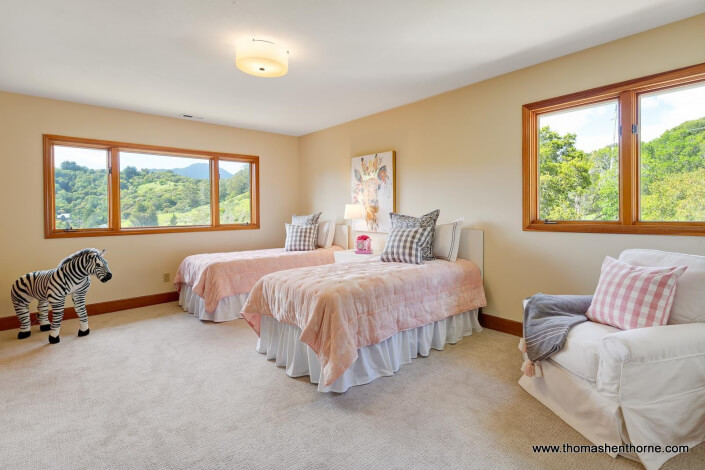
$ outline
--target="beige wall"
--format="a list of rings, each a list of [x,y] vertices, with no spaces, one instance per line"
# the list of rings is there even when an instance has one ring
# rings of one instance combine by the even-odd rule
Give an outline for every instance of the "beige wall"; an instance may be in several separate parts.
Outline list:
[[[300,139],[301,210],[321,210],[342,215],[344,204],[350,201],[350,156],[388,149],[397,150],[397,211],[418,215],[439,207],[443,222],[464,215],[467,225],[485,229],[485,277],[489,305],[486,311],[494,315],[521,321],[520,299],[539,291],[546,293],[591,293],[595,287],[601,262],[605,255],[617,256],[624,248],[640,247],[705,254],[705,238],[632,235],[535,233],[522,231],[521,194],[521,106],[526,103],[676,68],[705,62],[705,14],[696,17],[492,79],[415,103],[308,135]]]
[[[284,238],[282,223],[295,211],[323,210],[326,216],[342,217],[343,205],[350,200],[349,165],[351,156],[387,149],[397,150],[397,210],[418,215],[440,207],[442,222],[463,215],[467,225],[485,229],[485,270],[490,314],[520,320],[520,299],[538,291],[549,293],[589,293],[594,289],[602,258],[632,246],[705,254],[705,237],[680,237],[535,233],[521,231],[521,104],[705,61],[705,14],[686,20],[398,108],[298,138],[258,132],[0,92],[0,198],[5,226],[0,233],[0,276],[2,316],[12,315],[8,289],[16,277],[28,271],[52,267],[64,256],[87,246],[106,248],[115,277],[108,285],[94,284],[87,300],[91,303],[171,291],[174,287],[162,281],[162,272],[173,275],[182,257],[193,253],[281,246]],[[262,229],[253,231],[172,234],[44,240],[41,135],[45,133],[225,152],[260,155]]]
[[[108,248],[107,258],[115,277],[107,284],[94,283],[88,295],[88,303],[139,296],[175,290],[171,284],[162,281],[162,274],[168,272],[172,278],[182,258],[193,253],[283,246],[284,234],[282,223],[296,210],[298,201],[298,138],[84,105],[0,92],[0,197],[4,227],[0,231],[0,294],[1,316],[13,316],[9,292],[12,281],[26,272],[54,267],[65,256],[84,247]],[[123,236],[45,240],[43,236],[42,137],[44,133],[194,149],[256,155],[260,157],[261,211],[261,230],[152,235]]]

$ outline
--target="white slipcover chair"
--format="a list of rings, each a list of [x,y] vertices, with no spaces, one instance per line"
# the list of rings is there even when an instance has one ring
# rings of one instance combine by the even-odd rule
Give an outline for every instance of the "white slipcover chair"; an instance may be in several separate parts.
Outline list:
[[[633,249],[622,252],[619,260],[633,265],[648,266],[689,266],[679,279],[668,325],[628,330],[622,330],[588,321],[572,328],[562,350],[540,364],[540,373],[533,377],[522,376],[518,384],[594,444],[616,446],[627,444],[661,446],[687,445],[692,448],[705,440],[705,257],[651,250]],[[640,461],[648,470],[657,469],[680,451],[666,452],[620,452],[624,456]],[[614,458],[619,452],[607,452]]]

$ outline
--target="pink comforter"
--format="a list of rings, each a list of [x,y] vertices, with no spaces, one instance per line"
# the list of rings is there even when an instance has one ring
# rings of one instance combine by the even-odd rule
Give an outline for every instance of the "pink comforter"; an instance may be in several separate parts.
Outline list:
[[[332,384],[357,358],[359,348],[378,343],[401,331],[414,328],[473,309],[486,306],[483,284],[479,268],[470,261],[459,259],[455,262],[437,260],[418,265],[400,263],[366,262],[325,265],[274,273],[261,278],[253,288],[242,312],[243,316],[259,335],[261,315],[272,315],[279,321],[299,327],[302,331],[300,339],[315,351],[321,363],[322,370],[321,379],[325,386]]]
[[[191,285],[194,293],[204,299],[206,312],[213,313],[221,299],[234,295],[248,293],[262,276],[278,271],[303,267],[334,263],[334,251],[343,249],[335,246],[309,251],[286,252],[283,248],[221,253],[199,254],[186,257],[180,265],[175,277],[174,284],[179,292],[183,284]]]

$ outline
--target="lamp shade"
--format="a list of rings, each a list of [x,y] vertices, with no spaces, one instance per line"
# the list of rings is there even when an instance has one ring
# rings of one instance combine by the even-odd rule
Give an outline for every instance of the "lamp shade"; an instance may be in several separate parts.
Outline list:
[[[364,219],[365,213],[364,207],[359,204],[346,204],[345,206],[344,219]]]
[[[242,71],[248,74],[260,77],[279,77],[285,75],[288,71],[288,52],[282,47],[268,41],[253,39],[239,41],[236,46],[236,66]]]

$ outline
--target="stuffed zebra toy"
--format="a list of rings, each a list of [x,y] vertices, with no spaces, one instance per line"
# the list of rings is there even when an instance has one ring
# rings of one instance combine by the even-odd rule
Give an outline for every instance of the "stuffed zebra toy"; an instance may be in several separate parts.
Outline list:
[[[61,342],[59,334],[64,311],[65,297],[71,293],[76,312],[80,322],[79,337],[86,336],[91,332],[88,326],[85,302],[86,295],[90,285],[90,276],[95,275],[103,284],[113,278],[107,262],[103,257],[106,250],[101,251],[93,248],[89,248],[77,252],[61,261],[57,268],[49,270],[32,272],[25,275],[16,280],[11,289],[11,297],[15,311],[21,325],[18,335],[18,339],[24,339],[31,335],[31,322],[29,310],[29,304],[32,298],[36,298],[38,302],[38,318],[41,331],[50,331],[49,338],[49,343],[54,344]],[[48,312],[50,305],[53,312],[52,323],[48,322]]]

